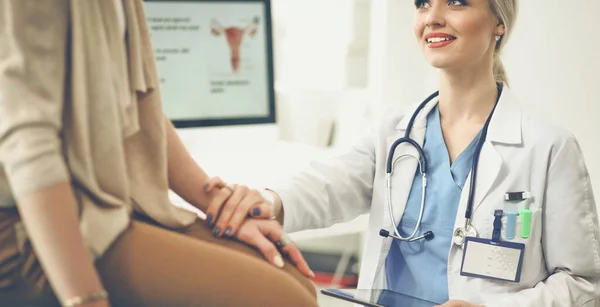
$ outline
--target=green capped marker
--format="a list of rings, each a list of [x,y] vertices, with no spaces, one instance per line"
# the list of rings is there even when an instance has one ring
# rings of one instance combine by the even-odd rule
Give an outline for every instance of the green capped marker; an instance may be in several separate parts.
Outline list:
[[[532,211],[528,209],[522,209],[518,211],[519,216],[521,216],[521,237],[524,238],[528,238],[530,235],[531,221]]]

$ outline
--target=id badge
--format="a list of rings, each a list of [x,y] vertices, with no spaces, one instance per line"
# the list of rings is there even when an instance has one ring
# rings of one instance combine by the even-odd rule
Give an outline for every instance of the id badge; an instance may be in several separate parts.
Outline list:
[[[521,243],[500,241],[496,242],[489,239],[485,239],[472,237],[467,237],[465,241],[461,269],[461,276],[465,276],[483,278],[514,282],[519,282],[520,278],[524,254],[525,244]]]

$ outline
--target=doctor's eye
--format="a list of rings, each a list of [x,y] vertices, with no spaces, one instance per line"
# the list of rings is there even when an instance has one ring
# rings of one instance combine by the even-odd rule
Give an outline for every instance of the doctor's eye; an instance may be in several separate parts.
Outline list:
[[[431,1],[425,0],[415,0],[415,6],[417,9],[426,8],[430,8],[431,6]],[[465,0],[447,0],[447,4],[450,6],[463,6],[467,5],[467,1]]]
[[[418,9],[422,8],[426,8],[430,7],[430,1],[424,0],[415,0],[415,7]]]
[[[449,5],[454,6],[460,6],[467,5],[466,1],[464,0],[449,0],[448,3]]]

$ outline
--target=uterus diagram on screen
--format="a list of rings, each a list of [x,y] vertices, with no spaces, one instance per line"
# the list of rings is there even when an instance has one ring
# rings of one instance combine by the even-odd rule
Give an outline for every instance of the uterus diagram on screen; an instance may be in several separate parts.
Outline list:
[[[224,35],[230,48],[231,56],[231,66],[233,71],[236,72],[239,70],[240,62],[240,47],[243,40],[246,35],[250,37],[254,37],[258,31],[259,17],[254,17],[251,22],[244,27],[232,26],[226,27],[222,26],[220,22],[216,19],[211,19],[211,34],[218,37],[219,36]]]

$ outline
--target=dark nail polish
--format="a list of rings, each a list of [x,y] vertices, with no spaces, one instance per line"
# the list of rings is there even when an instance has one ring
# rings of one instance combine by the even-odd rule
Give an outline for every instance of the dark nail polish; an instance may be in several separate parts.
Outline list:
[[[260,208],[253,208],[252,213],[253,216],[259,216],[260,214]]]
[[[208,190],[209,185],[210,184],[205,184],[203,188],[206,190],[207,188]]]
[[[225,236],[230,236],[232,229],[231,227],[227,227],[227,228],[223,234]]]
[[[207,218],[206,220],[207,224],[211,225],[212,224],[213,216],[214,215],[210,214],[206,216],[208,217]]]
[[[218,237],[220,233],[220,229],[219,228],[215,228],[213,231],[213,233],[212,233],[214,237]]]

